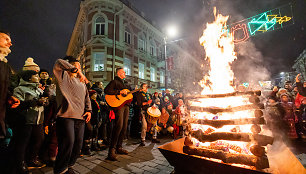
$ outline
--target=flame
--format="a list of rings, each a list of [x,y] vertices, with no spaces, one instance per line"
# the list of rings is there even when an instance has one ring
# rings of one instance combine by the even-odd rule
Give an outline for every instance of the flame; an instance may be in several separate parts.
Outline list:
[[[206,54],[206,58],[210,63],[210,70],[208,74],[199,84],[204,88],[201,94],[203,95],[208,94],[229,93],[234,92],[233,83],[233,79],[234,75],[231,69],[231,63],[237,58],[234,49],[234,41],[231,33],[223,32],[227,28],[226,23],[227,19],[228,21],[228,16],[223,16],[220,14],[216,15],[216,8],[214,8],[215,21],[212,23],[208,23],[206,28],[203,33],[203,36],[199,40],[204,47]]]

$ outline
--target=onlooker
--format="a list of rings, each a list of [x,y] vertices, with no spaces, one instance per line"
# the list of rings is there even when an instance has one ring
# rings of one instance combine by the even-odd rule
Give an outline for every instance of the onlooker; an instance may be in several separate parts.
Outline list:
[[[285,112],[284,119],[287,124],[288,130],[287,134],[289,138],[297,138],[297,135],[295,127],[295,123],[299,122],[298,121],[298,119],[294,112],[295,110],[294,106],[292,102],[289,102],[289,98],[288,94],[285,93],[280,96],[281,100],[281,105],[283,108]]]
[[[88,124],[91,118],[91,104],[87,88],[85,84],[87,81],[86,77],[82,74],[79,62],[74,58],[70,56],[65,57],[66,60],[60,59],[57,60],[54,66],[53,71],[57,81],[57,92],[56,97],[59,110],[57,114],[56,127],[58,142],[58,152],[54,168],[54,173],[63,173],[67,171],[73,172],[72,168],[76,161],[79,156],[82,145],[85,124],[85,120]]]
[[[37,71],[28,70],[22,72],[19,86],[14,89],[14,96],[20,100],[21,104],[15,109],[18,116],[18,125],[15,125],[13,129],[14,138],[13,141],[14,160],[12,165],[17,167],[17,173],[20,172],[27,173],[27,166],[25,162],[25,157],[27,145],[29,148],[29,158],[27,163],[29,167],[43,167],[44,165],[38,159],[38,154],[42,143],[44,138],[43,130],[44,110],[44,106],[48,105],[48,101],[46,97],[42,97],[43,91],[38,87],[39,83],[39,77]]]

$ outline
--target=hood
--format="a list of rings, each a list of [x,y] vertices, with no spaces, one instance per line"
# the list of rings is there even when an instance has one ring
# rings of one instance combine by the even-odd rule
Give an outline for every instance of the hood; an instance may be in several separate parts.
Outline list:
[[[38,87],[39,83],[35,83],[26,81],[21,78],[20,81],[19,86],[35,87]]]

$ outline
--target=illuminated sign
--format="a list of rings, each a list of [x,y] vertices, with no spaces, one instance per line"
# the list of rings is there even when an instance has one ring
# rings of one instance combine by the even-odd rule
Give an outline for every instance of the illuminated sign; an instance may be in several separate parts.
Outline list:
[[[258,34],[283,28],[290,25],[294,24],[292,12],[292,5],[291,3],[286,5],[257,15],[243,20],[227,26],[230,30],[234,39],[234,43],[238,43],[246,41],[249,38]],[[229,31],[229,30],[224,29],[224,33]]]

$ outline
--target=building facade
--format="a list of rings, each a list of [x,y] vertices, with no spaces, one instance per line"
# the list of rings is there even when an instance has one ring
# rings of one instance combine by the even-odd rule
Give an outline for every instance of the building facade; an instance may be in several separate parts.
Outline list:
[[[163,51],[164,47],[164,34],[148,20],[143,17],[140,12],[131,5],[128,1],[118,0],[83,0],[80,5],[80,9],[68,47],[66,54],[78,57],[87,78],[92,81],[102,81],[106,84],[114,78],[116,68],[123,67],[127,76],[127,81],[133,85],[139,85],[144,82],[149,84],[153,88],[160,88],[165,86],[165,64]]]

